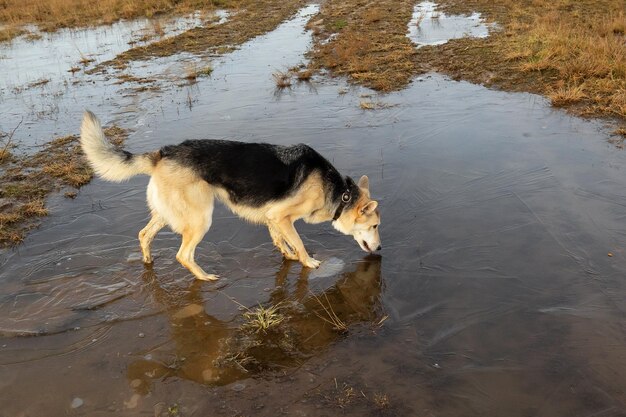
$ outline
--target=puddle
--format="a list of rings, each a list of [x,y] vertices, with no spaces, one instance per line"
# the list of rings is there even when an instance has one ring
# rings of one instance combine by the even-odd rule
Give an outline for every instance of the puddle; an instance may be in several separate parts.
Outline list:
[[[421,2],[415,6],[412,18],[409,23],[407,36],[419,47],[427,45],[439,45],[447,43],[450,39],[456,39],[466,37],[474,37],[483,38],[489,36],[489,30],[494,28],[494,24],[489,24],[484,22],[479,13],[474,13],[468,16],[460,15],[447,15],[437,11],[437,4],[433,2]]]
[[[0,81],[0,112],[3,116],[0,122],[0,131],[9,132],[22,121],[22,126],[15,133],[15,142],[21,145],[20,150],[26,151],[51,139],[55,136],[62,136],[76,132],[75,114],[81,112],[87,102],[91,102],[94,107],[103,107],[108,114],[127,106],[136,108],[138,95],[145,99],[154,99],[156,86],[150,82],[146,84],[118,83],[117,78],[110,75],[89,76],[84,72],[101,62],[108,60],[129,49],[174,36],[192,28],[211,23],[222,24],[228,17],[228,12],[220,10],[214,14],[206,15],[197,13],[174,19],[151,20],[145,19],[123,21],[109,25],[83,29],[62,29],[53,33],[41,33],[41,39],[30,40],[22,36],[9,43],[0,43],[0,71],[3,75]],[[133,88],[146,87],[147,92],[142,94]],[[122,117],[118,117],[115,122],[128,122]]]
[[[577,415],[623,414],[626,359],[624,340],[626,241],[623,225],[626,214],[626,155],[606,143],[607,134],[598,123],[574,118],[553,109],[539,96],[494,91],[430,74],[403,91],[384,97],[395,106],[365,113],[358,107],[367,88],[349,88],[343,81],[322,79],[276,91],[271,73],[300,64],[312,41],[304,26],[317,7],[310,6],[272,32],[213,62],[215,72],[191,86],[165,88],[159,95],[101,98],[87,85],[76,90],[75,109],[65,117],[78,127],[82,107],[94,108],[105,121],[125,116],[135,130],[127,141],[130,150],[141,152],[188,138],[227,138],[280,144],[307,143],[328,157],[342,173],[356,177],[368,173],[373,196],[380,200],[382,256],[366,257],[351,238],[339,235],[328,225],[296,224],[306,246],[324,265],[313,272],[281,259],[264,228],[241,221],[223,207],[216,207],[212,228],[196,251],[198,263],[223,278],[215,283],[198,282],[174,260],[181,239],[165,229],[154,240],[154,266],[146,269],[137,259],[137,232],[147,223],[144,176],[119,185],[96,180],[81,189],[75,200],[52,197],[49,217],[15,250],[0,253],[0,404],[7,415],[64,415],[79,412],[85,415],[238,415],[275,416],[278,409],[289,415]],[[134,73],[165,73],[199,57],[184,55],[134,65],[129,70]],[[270,332],[255,331],[246,313],[256,311],[276,306],[283,319]]]

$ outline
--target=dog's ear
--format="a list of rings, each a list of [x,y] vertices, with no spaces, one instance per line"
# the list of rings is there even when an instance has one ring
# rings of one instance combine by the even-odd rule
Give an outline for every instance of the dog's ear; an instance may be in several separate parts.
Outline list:
[[[370,201],[360,209],[360,213],[363,215],[368,215],[374,212],[378,206],[378,202],[373,200],[371,201]]]
[[[369,190],[369,180],[367,176],[365,175],[364,175],[359,179],[358,184],[358,185],[360,188],[364,188]]]

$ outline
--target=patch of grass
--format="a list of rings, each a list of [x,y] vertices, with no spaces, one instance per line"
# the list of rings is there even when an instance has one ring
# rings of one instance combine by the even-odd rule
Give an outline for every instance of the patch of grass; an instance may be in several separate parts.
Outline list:
[[[185,74],[184,78],[191,83],[195,82],[199,77],[207,77],[211,75],[214,69],[209,65],[202,67],[198,67],[197,63],[191,63],[185,66]]]
[[[380,410],[386,409],[389,408],[390,404],[389,398],[388,398],[387,394],[381,393],[375,393],[373,397],[373,402],[376,408]]]
[[[347,325],[335,312],[330,301],[325,293],[323,294],[326,301],[326,304],[315,294],[311,293],[313,297],[322,308],[324,314],[319,313],[315,311],[314,312],[318,317],[327,323],[331,325],[333,329],[341,333],[346,333],[348,328]]]
[[[292,82],[291,81],[291,75],[289,72],[285,72],[277,71],[272,74],[272,76],[275,82],[276,87],[279,89],[283,89],[291,86]]]
[[[0,149],[0,164],[10,160],[12,156],[11,152],[7,149]]]
[[[218,7],[225,8],[236,7],[242,2],[238,0],[210,0],[206,1],[190,0],[100,0],[96,2],[88,0],[3,0],[0,4],[0,21],[8,26],[0,30],[0,40],[9,40],[22,33],[21,26],[28,24],[37,24],[42,31],[52,31],[65,27],[82,27],[99,24],[109,24],[122,19],[131,19],[141,17],[152,17],[165,14],[178,14],[192,12],[198,10],[213,10]],[[153,25],[154,34],[158,34],[164,32],[160,23],[157,19]]]
[[[5,27],[1,30],[0,31],[0,42],[4,42],[12,40],[12,39],[25,33],[25,31],[15,25],[9,24],[5,24]]]
[[[331,28],[335,31],[339,31],[345,28],[347,25],[348,24],[346,20],[342,19],[337,19],[339,20],[336,20],[331,24]]]
[[[310,81],[313,75],[313,71],[308,69],[306,69],[304,70],[298,71],[296,74],[296,78],[300,81]]]
[[[95,61],[95,59],[87,57],[81,53],[81,58],[78,62],[84,66],[86,66],[91,63]]]
[[[43,86],[49,83],[51,79],[47,78],[41,78],[41,79],[34,81],[28,84],[28,88],[38,87]]]
[[[372,110],[383,109],[393,107],[393,105],[383,102],[376,100],[362,100],[359,105],[362,110]]]
[[[71,135],[54,139],[45,145],[42,150],[33,155],[19,158],[14,158],[6,164],[0,176],[0,198],[2,202],[0,209],[0,245],[9,245],[21,242],[26,232],[36,226],[39,218],[48,214],[48,210],[45,206],[45,199],[47,195],[64,187],[78,188],[92,180],[93,173],[81,150],[78,136]],[[127,135],[126,131],[118,127],[115,126],[105,129],[105,133],[112,143],[116,145],[121,145]],[[76,196],[75,191],[69,191],[64,194],[71,199]]]
[[[267,307],[260,305],[243,313],[243,317],[246,321],[243,326],[245,328],[251,329],[256,332],[265,332],[277,326],[285,320],[285,316],[279,311],[282,305],[278,304]]]
[[[4,140],[1,145],[0,152],[0,164],[8,162],[12,160],[12,155],[10,149],[13,145],[12,141],[15,131],[22,125],[23,118],[10,133],[0,132],[0,139]]]
[[[572,87],[561,87],[553,91],[548,93],[548,96],[551,101],[551,104],[556,107],[562,107],[576,103],[580,102],[588,97],[584,92],[582,86],[576,86]]]
[[[142,78],[133,76],[133,75],[123,73],[117,75],[117,81],[114,82],[114,84],[134,83],[142,84],[155,83],[156,81],[155,79],[149,78]]]
[[[37,200],[32,200],[22,205],[20,209],[21,213],[25,216],[30,217],[36,216],[37,217],[45,216],[49,213],[45,206],[43,199],[35,199]]]
[[[315,25],[313,50],[310,54],[311,61],[310,68],[316,70],[324,68],[330,69],[333,75],[347,76],[349,80],[381,91],[391,91],[405,87],[419,70],[417,63],[413,59],[415,48],[406,35],[408,23],[411,19],[414,2],[406,0],[395,1],[391,0],[383,0],[375,2],[362,2],[355,0],[328,0],[322,4],[319,15],[310,20],[321,23]]]

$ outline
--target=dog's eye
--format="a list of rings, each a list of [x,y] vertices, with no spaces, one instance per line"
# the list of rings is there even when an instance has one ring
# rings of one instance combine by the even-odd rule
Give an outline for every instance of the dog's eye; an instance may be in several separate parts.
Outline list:
[[[372,228],[375,229],[379,226],[377,225],[373,225]]]

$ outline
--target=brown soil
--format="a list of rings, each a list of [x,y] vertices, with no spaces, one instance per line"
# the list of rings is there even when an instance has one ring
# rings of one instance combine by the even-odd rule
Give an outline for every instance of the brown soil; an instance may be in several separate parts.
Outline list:
[[[91,180],[93,176],[93,172],[89,166],[80,148],[78,137],[74,135],[58,138],[45,145],[43,149],[31,156],[21,157],[11,156],[0,161],[0,246],[6,246],[18,243],[22,241],[26,232],[38,225],[40,216],[46,216],[48,212],[45,206],[45,199],[48,194],[66,187],[77,189]],[[115,145],[122,145],[127,135],[126,131],[118,127],[114,126],[104,130],[106,134]],[[75,198],[76,191],[69,190],[64,194],[69,198]]]

